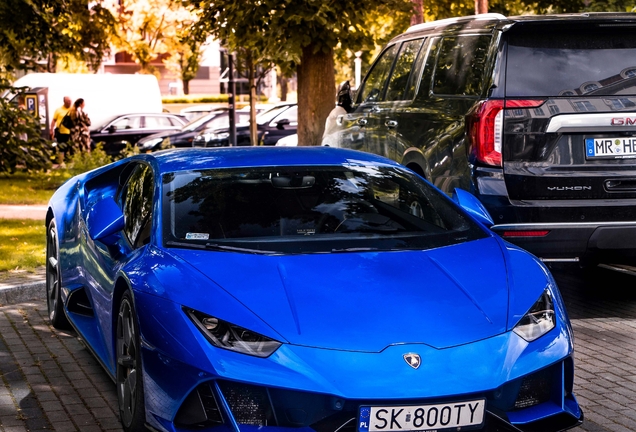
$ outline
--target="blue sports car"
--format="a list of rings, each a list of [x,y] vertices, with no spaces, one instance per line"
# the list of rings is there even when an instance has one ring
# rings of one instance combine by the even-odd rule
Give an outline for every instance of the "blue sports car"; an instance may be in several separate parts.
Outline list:
[[[47,299],[51,323],[58,328],[73,327],[116,383],[121,421],[125,430],[246,432],[267,431],[332,432],[481,431],[561,431],[581,423],[584,416],[573,394],[573,335],[559,291],[547,268],[535,257],[506,242],[485,228],[493,222],[476,198],[458,189],[453,201],[415,173],[387,159],[359,152],[332,148],[255,148],[170,150],[128,158],[71,179],[52,196],[47,215]]]

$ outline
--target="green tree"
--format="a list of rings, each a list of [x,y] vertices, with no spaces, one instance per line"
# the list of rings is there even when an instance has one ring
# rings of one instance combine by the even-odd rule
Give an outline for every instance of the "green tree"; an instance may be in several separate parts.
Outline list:
[[[19,169],[30,171],[45,169],[51,166],[51,143],[42,137],[40,122],[25,109],[22,103],[14,103],[3,96],[0,100],[0,172],[12,173]],[[7,79],[0,78],[0,93],[10,91],[16,96],[14,100],[23,102],[23,90],[13,89]]]
[[[165,58],[163,61],[167,68],[177,74],[182,81],[184,94],[189,95],[189,82],[196,77],[203,54],[202,50],[205,44],[197,39],[188,37],[192,22],[181,24],[177,32],[177,37],[172,40],[167,42],[169,57]]]
[[[193,22],[193,16],[189,9],[179,2],[174,0],[122,0],[117,8],[113,9],[118,21],[118,40],[117,47],[131,55],[133,59],[140,67],[142,73],[157,73],[156,69],[151,62],[156,59],[161,58],[162,60],[170,54],[170,49],[179,43],[180,38],[184,31],[184,23]],[[184,59],[188,57],[185,45],[179,45],[183,49]]]
[[[373,44],[374,36],[368,29],[366,18],[369,12],[380,10],[392,13],[400,11],[412,13],[412,3],[408,0],[329,1],[319,0],[249,0],[238,2],[231,0],[204,0],[199,5],[201,16],[200,27],[228,43],[230,49],[245,48],[278,65],[291,63],[297,65],[299,121],[298,135],[300,145],[319,145],[322,136],[325,119],[334,106],[335,83],[334,70],[334,49],[339,45],[355,51]]]
[[[0,66],[4,72],[15,70],[33,70],[55,72],[58,56],[71,55],[85,62],[94,70],[98,69],[104,57],[109,51],[109,42],[114,26],[114,18],[107,9],[103,8],[99,2],[94,3],[89,9],[87,0],[2,0],[0,4]]]

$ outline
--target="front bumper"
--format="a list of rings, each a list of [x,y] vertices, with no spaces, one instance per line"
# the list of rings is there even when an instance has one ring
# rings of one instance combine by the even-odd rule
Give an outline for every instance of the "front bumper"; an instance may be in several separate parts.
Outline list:
[[[361,405],[417,405],[482,398],[486,400],[487,417],[482,431],[556,432],[576,426],[582,420],[582,413],[572,392],[574,376],[571,335],[563,316],[558,319],[556,328],[530,344],[511,331],[472,343],[438,350],[423,344],[406,344],[392,345],[377,353],[330,350],[284,344],[268,358],[258,358],[212,347],[182,311],[180,305],[156,296],[136,293],[135,299],[138,310],[152,310],[153,314],[140,314],[147,423],[157,431],[211,430],[233,432],[256,432],[260,428],[304,432],[357,432],[357,412]],[[423,360],[419,369],[410,368],[403,357],[406,352],[417,352]]]

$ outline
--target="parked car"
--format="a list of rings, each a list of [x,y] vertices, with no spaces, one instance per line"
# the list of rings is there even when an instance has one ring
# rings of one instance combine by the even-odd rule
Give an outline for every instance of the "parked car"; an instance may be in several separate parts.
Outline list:
[[[154,151],[174,147],[192,147],[194,138],[203,131],[209,128],[229,128],[229,116],[227,107],[212,112],[207,115],[187,124],[180,131],[165,131],[150,135],[138,141],[137,145],[141,151]],[[236,120],[242,122],[249,120],[249,113],[241,112],[236,111]]]
[[[110,155],[119,155],[124,148],[129,144],[134,145],[141,139],[149,135],[163,131],[178,131],[186,125],[186,120],[182,117],[177,115],[165,113],[145,113],[140,114],[133,114],[119,115],[111,118],[102,124],[94,127],[90,133],[93,147],[99,143],[103,143],[103,148],[106,153]]]
[[[188,119],[188,121],[193,121],[198,119],[220,109],[227,109],[216,104],[214,105],[199,105],[187,107],[180,110],[180,114]],[[271,107],[271,105],[267,104],[256,104],[255,109],[257,114]],[[237,113],[250,112],[250,108],[251,107],[247,106],[237,110]]]
[[[568,15],[505,17],[494,13],[419,24],[392,40],[374,63],[356,94],[352,111],[339,117],[337,131],[325,137],[322,144],[358,149],[390,157],[422,175],[449,194],[456,186],[474,192],[493,216],[495,232],[547,261],[633,263],[636,249],[636,122],[636,44],[633,37],[636,15],[624,13],[589,13]]]
[[[294,147],[298,145],[298,136],[297,134],[293,134],[280,139],[275,145],[277,146],[286,147],[284,146],[290,147]]]
[[[297,128],[297,105],[294,103],[282,103],[260,113],[256,116],[258,141],[265,145],[275,145],[279,139],[289,135],[296,134]],[[229,145],[229,127],[212,127],[201,132],[194,140],[194,145],[201,147],[221,147]],[[237,146],[250,145],[249,116],[246,121],[242,123],[237,122],[236,126],[237,140]]]
[[[189,106],[180,110],[180,114],[184,117],[190,122],[194,121],[211,113],[218,110],[224,108],[217,105],[196,105],[194,106]]]
[[[583,414],[573,394],[573,335],[559,291],[547,268],[534,256],[503,241],[484,226],[492,220],[478,200],[461,189],[452,200],[411,171],[390,160],[358,151],[316,147],[302,148],[250,147],[211,149],[182,149],[137,155],[73,178],[53,194],[47,214],[47,298],[51,323],[59,328],[70,324],[116,383],[120,416],[125,430],[142,430],[145,424],[154,430],[246,430],[279,431],[284,427],[311,432],[433,430],[561,431],[581,423]]]

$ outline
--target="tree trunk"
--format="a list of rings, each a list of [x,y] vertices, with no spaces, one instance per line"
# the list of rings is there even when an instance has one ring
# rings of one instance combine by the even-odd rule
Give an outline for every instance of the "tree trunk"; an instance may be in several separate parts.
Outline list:
[[[183,87],[183,91],[184,95],[189,95],[189,84],[190,80],[182,80]]]
[[[256,100],[256,94],[255,71],[256,65],[254,64],[251,52],[246,52],[246,64],[248,76],[248,83],[250,95],[249,97],[250,109],[250,142],[251,146],[258,146],[258,133],[256,119],[256,112],[255,108]]]
[[[475,14],[481,14],[488,13],[488,0],[475,0]]]
[[[281,89],[281,95],[280,99],[282,102],[287,101],[288,85],[288,80],[285,76],[281,75],[279,78],[280,85]]]
[[[303,48],[300,65],[298,67],[298,146],[316,146],[321,144],[326,119],[334,106],[336,88],[335,81],[333,52],[331,48],[328,53],[321,51],[314,53],[312,45]]]
[[[414,9],[413,10],[413,15],[411,16],[410,25],[414,25],[418,24],[423,23],[423,0],[411,0]],[[478,1],[480,0],[476,0],[474,1]]]

